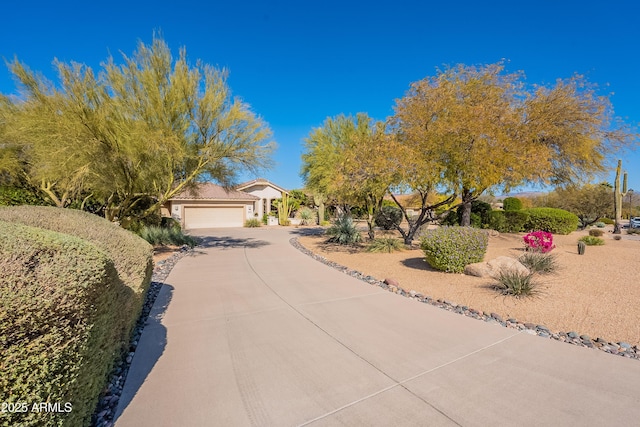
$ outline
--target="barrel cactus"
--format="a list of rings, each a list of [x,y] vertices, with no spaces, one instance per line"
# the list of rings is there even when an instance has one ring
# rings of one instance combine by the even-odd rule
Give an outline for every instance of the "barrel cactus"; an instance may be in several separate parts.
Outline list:
[[[585,252],[586,246],[585,242],[581,241],[579,241],[578,244],[578,253],[579,255],[583,255]]]

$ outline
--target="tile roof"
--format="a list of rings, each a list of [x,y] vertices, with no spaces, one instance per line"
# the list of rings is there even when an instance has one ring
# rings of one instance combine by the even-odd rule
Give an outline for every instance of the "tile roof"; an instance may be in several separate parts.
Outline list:
[[[259,200],[259,197],[241,191],[233,190],[227,190],[223,187],[212,183],[203,183],[198,185],[198,187],[196,191],[189,189],[183,191],[171,198],[170,200]]]
[[[254,185],[268,185],[282,192],[288,193],[289,192],[285,189],[263,178],[258,178],[253,180],[240,184],[235,187],[236,189],[241,190],[245,189]]]

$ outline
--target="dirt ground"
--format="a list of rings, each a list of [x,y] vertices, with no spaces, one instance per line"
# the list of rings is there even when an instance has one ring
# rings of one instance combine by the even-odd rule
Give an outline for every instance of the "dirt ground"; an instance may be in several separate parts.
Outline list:
[[[519,321],[544,325],[554,332],[575,332],[588,335],[593,339],[600,337],[609,341],[623,341],[640,346],[640,237],[622,234],[622,240],[615,241],[609,227],[605,229],[605,246],[588,246],[583,256],[577,254],[577,240],[589,232],[579,231],[566,236],[554,235],[555,247],[552,253],[556,254],[560,268],[556,274],[537,277],[541,284],[541,293],[534,297],[517,299],[497,294],[489,279],[436,271],[425,262],[422,250],[416,249],[387,254],[381,253],[369,253],[325,243],[326,236],[306,236],[299,239],[305,247],[331,260],[382,280],[386,278],[393,278],[406,290],[413,290],[436,299],[443,299],[489,313],[494,312],[500,314],[504,319],[514,318]],[[484,261],[503,255],[517,257],[523,252],[522,234],[502,234],[489,238],[489,246]]]

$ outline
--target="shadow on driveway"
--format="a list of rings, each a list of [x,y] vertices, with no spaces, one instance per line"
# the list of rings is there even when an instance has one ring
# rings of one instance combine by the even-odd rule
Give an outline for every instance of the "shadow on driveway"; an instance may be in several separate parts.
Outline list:
[[[266,241],[252,238],[236,238],[228,236],[205,236],[199,238],[200,241],[198,246],[206,248],[221,248],[225,249],[230,248],[241,248],[239,247],[258,248],[272,244]]]
[[[148,317],[135,353],[133,361],[126,376],[123,392],[118,403],[118,407],[114,419],[114,423],[124,411],[132,400],[163,353],[167,343],[167,333],[166,329],[161,322],[172,298],[174,287],[164,282]]]

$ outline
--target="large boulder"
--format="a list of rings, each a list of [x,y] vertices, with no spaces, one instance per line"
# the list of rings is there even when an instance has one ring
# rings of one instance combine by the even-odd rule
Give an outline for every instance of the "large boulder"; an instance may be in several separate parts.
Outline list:
[[[489,278],[497,278],[502,271],[515,271],[524,274],[529,274],[529,269],[517,260],[517,259],[505,256],[501,256],[487,262],[476,263],[467,265],[464,270],[465,274],[478,277]]]

